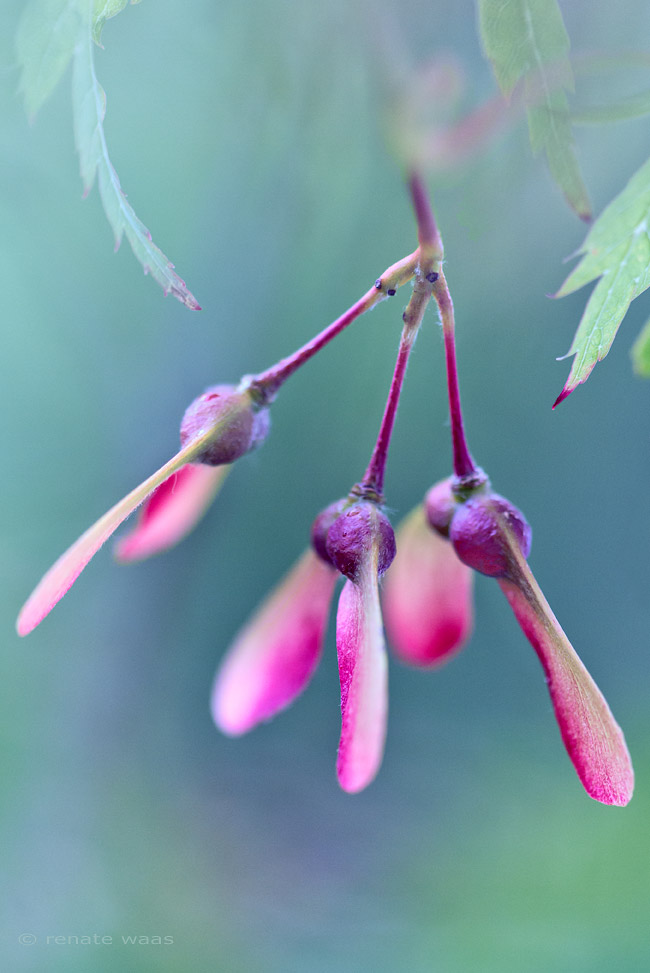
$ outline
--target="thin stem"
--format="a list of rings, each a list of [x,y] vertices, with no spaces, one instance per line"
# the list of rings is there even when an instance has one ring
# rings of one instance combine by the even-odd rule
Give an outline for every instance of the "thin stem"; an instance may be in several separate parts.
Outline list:
[[[461,406],[456,359],[454,313],[452,299],[442,270],[440,270],[438,277],[433,286],[433,295],[438,305],[442,324],[445,349],[453,458],[454,472],[458,478],[470,476],[476,473],[477,469],[469,451],[465,436]]]
[[[368,467],[361,483],[361,492],[368,492],[382,496],[386,460],[402,386],[410,353],[415,336],[406,325],[402,333],[394,372],[378,436]]]
[[[249,385],[266,402],[271,401],[283,383],[298,369],[357,318],[383,300],[395,294],[398,287],[412,279],[418,265],[419,254],[418,250],[389,267],[366,293],[342,315],[294,353],[251,379]]]
[[[462,478],[476,474],[477,470],[468,448],[464,431],[456,362],[454,313],[452,300],[441,266],[444,250],[423,180],[417,172],[410,174],[409,185],[418,226],[421,255],[420,272],[433,286],[433,295],[438,305],[442,324],[445,348],[454,471],[457,477]],[[435,264],[437,271],[431,271]]]
[[[403,316],[404,323],[394,372],[377,440],[370,461],[363,479],[354,492],[375,495],[381,503],[386,462],[397,409],[410,353],[432,293],[432,284],[426,278],[417,277],[413,293]]]

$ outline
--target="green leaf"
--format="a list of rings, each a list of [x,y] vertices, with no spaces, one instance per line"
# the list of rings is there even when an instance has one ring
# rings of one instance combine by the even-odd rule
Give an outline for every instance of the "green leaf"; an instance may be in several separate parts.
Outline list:
[[[594,280],[600,278],[589,299],[570,349],[566,356],[575,355],[568,379],[555,405],[568,396],[578,384],[584,383],[597,363],[607,355],[622,320],[632,300],[650,287],[650,239],[649,232],[650,194],[650,158],[630,180],[625,188],[606,208],[590,230],[579,253],[585,255],[559,290],[557,296],[562,297],[575,291]]]
[[[93,0],[91,16],[91,28],[93,40],[98,46],[102,46],[100,40],[102,30],[105,22],[115,16],[123,10],[127,4],[129,0]],[[140,2],[140,0],[131,0],[131,5]]]
[[[650,377],[650,318],[644,326],[633,345],[631,351],[631,355],[634,371],[638,376],[646,378]]]
[[[569,41],[557,0],[479,0],[479,22],[484,51],[491,61],[496,78],[504,94],[508,96],[520,85],[527,110],[531,144],[534,154],[544,150],[552,176],[564,193],[567,200],[580,217],[587,220],[591,218],[591,207],[574,149],[566,90],[573,90],[573,77],[569,56]]]
[[[85,24],[75,48],[73,76],[73,101],[75,141],[80,161],[80,170],[86,195],[90,190],[97,174],[101,199],[106,215],[115,235],[116,250],[125,234],[136,257],[143,267],[163,288],[165,295],[170,293],[192,310],[201,308],[182,280],[174,271],[173,265],[152,240],[148,230],[136,215],[122,190],[118,176],[109,159],[103,125],[106,103],[105,94],[95,75],[93,48],[93,31]]]
[[[28,116],[32,118],[55,88],[71,59],[79,33],[82,20],[79,0],[33,0],[25,8],[20,20],[16,36],[16,56],[21,69],[19,88]]]

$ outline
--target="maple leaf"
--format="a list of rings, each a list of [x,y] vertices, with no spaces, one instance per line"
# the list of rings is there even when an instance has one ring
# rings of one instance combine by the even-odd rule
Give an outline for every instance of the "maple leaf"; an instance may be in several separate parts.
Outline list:
[[[586,381],[597,362],[603,360],[609,351],[619,327],[632,301],[650,286],[650,158],[632,177],[621,193],[613,199],[593,225],[578,253],[584,255],[557,293],[557,297],[566,296],[598,278],[598,282],[590,296],[569,351],[565,357],[575,355],[568,378],[553,407],[559,404],[580,384]]]

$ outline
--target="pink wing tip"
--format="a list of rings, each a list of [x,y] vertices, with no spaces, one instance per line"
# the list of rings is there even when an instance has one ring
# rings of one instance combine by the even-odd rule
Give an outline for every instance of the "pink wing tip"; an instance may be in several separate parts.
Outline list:
[[[191,443],[167,463],[115,505],[86,531],[63,553],[42,578],[26,602],[17,619],[17,630],[20,635],[26,635],[36,627],[69,590],[91,559],[120,525],[162,482],[170,477],[183,465],[187,456],[191,456]]]
[[[80,560],[65,572],[58,572],[57,582],[57,569],[59,562],[47,573],[25,603],[19,614],[16,624],[16,629],[19,636],[24,637],[34,630],[54,608],[72,586],[87,563],[87,559]]]
[[[351,772],[344,762],[337,763],[337,778],[341,789],[347,793],[352,794],[359,793],[364,790],[370,785],[377,775],[379,767],[372,767],[362,774]]]
[[[250,710],[245,712],[233,704],[231,692],[224,692],[221,684],[217,683],[213,690],[210,705],[211,714],[216,727],[224,734],[231,737],[240,737],[255,727],[256,721]]]
[[[126,564],[141,559],[140,554],[140,547],[136,538],[131,534],[117,540],[114,545],[113,550],[113,556],[119,563]]]
[[[590,787],[585,785],[588,794],[595,800],[606,805],[623,807],[627,805],[632,798],[634,790],[634,773],[630,764],[628,773],[619,781],[616,787],[612,786],[609,781],[597,782]]]
[[[38,610],[27,602],[19,614],[16,624],[16,630],[18,635],[22,637],[27,635],[36,628],[51,609]]]

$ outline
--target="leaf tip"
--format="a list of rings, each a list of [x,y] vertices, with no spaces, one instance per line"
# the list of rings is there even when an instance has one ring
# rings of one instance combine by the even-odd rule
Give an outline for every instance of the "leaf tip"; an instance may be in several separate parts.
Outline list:
[[[593,214],[590,200],[589,199],[586,190],[583,184],[581,193],[577,196],[565,194],[565,198],[573,211],[584,223],[591,224],[593,220]]]
[[[553,410],[570,395],[574,388],[566,385],[558,396],[553,404],[552,409]]]
[[[165,297],[170,293],[191,310],[202,310],[201,306],[193,295],[186,286],[184,281],[175,274],[177,283],[172,283],[165,292]]]

